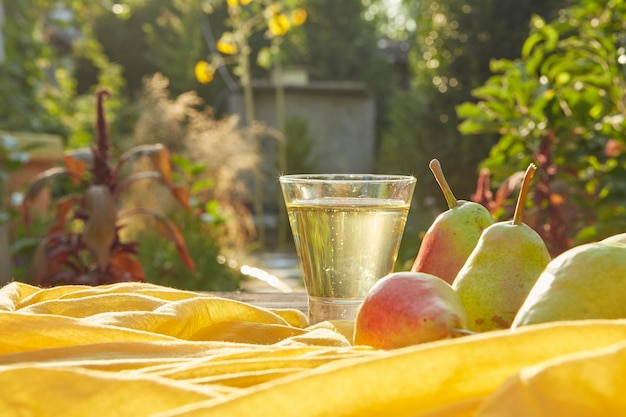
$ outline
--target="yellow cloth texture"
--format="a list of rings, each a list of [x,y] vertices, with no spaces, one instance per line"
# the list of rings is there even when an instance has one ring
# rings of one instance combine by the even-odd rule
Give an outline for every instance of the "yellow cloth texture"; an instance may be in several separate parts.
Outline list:
[[[497,417],[502,416],[626,416],[626,320],[594,320],[559,322],[529,326],[514,331],[502,330],[386,351],[351,345],[352,322],[324,322],[310,327],[303,313],[296,310],[266,309],[212,295],[169,288],[145,283],[123,283],[97,287],[67,286],[43,289],[15,282],[0,288],[0,416],[148,416],[163,417],[186,416],[409,416],[418,417],[451,416]]]

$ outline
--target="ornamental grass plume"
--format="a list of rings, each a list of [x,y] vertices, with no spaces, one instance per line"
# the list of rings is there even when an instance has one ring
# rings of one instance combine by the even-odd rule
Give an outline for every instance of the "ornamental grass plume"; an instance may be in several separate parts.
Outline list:
[[[202,190],[201,194],[196,193],[193,184],[189,185],[195,203],[214,201],[218,204],[222,219],[220,234],[217,238],[221,247],[237,252],[246,249],[257,237],[251,209],[252,183],[251,177],[262,161],[261,156],[254,145],[247,139],[250,135],[271,137],[271,130],[259,123],[240,128],[238,117],[234,115],[218,118],[211,107],[204,105],[203,100],[192,90],[170,99],[169,80],[159,73],[145,79],[143,92],[139,100],[140,113],[134,131],[134,142],[142,144],[157,142],[163,144],[192,163],[202,165],[204,170],[193,180],[198,182],[210,180],[211,186]],[[126,195],[125,203],[129,205],[143,204],[166,215],[175,208],[166,194],[155,192],[148,183],[138,182],[133,185],[133,192]]]

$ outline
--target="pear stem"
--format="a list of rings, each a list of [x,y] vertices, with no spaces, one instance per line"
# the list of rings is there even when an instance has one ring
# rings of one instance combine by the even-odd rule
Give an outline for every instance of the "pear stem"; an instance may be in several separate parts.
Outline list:
[[[458,204],[457,200],[452,191],[444,175],[443,171],[439,162],[436,158],[430,161],[429,166],[434,176],[442,191],[447,203],[449,208],[451,209],[455,208]]]
[[[513,225],[520,225],[523,221],[523,217],[526,200],[531,182],[537,169],[535,164],[531,163],[528,167],[524,175],[523,180],[518,197],[513,218]]]
[[[451,330],[455,335],[460,336],[473,335],[478,333],[467,329],[459,328],[452,328]]]

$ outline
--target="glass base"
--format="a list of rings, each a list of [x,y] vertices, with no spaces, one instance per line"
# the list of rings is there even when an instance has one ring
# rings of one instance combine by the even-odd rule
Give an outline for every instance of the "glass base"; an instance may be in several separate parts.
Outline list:
[[[313,324],[328,320],[352,320],[356,319],[358,311],[363,300],[359,299],[346,299],[313,297],[309,296],[308,299],[309,319],[309,323]]]

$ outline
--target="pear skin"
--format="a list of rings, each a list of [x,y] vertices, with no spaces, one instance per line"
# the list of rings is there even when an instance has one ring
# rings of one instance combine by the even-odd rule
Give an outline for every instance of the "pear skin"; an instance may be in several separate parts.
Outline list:
[[[626,245],[626,232],[624,233],[616,234],[612,236],[610,236],[602,240],[601,242],[607,243],[609,242],[616,243],[624,245]]]
[[[537,279],[552,259],[543,240],[532,228],[522,222],[523,210],[530,183],[536,169],[535,165],[531,164],[526,171],[518,199],[513,220],[495,223],[484,230],[476,246],[454,280],[452,287],[459,295],[468,315],[468,327],[470,331],[480,332],[510,328],[517,313]]]
[[[580,245],[563,252],[552,260],[542,273],[513,321],[512,329],[532,324],[566,320],[601,319],[611,319],[626,318],[626,244],[606,240]]]
[[[467,320],[464,308],[458,296],[448,283],[431,274],[410,272],[398,272],[387,275],[375,283],[366,296],[358,312],[354,329],[354,344],[370,346],[379,349],[392,349],[465,335]]]
[[[494,219],[486,208],[478,203],[462,200],[457,200],[446,180],[438,160],[433,159],[429,165],[448,203],[449,209],[439,215],[434,221],[425,234],[410,272],[422,272],[434,275],[451,284],[459,271],[464,264],[477,243],[483,230],[494,223]]]

